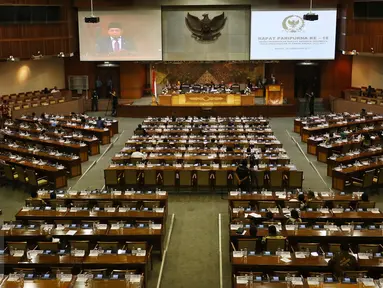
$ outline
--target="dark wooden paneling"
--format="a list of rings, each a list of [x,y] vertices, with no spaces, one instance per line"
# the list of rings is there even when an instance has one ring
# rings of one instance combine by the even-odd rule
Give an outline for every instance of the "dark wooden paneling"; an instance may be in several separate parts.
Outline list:
[[[325,61],[321,62],[321,98],[323,98],[326,105],[328,105],[330,95],[335,97],[339,97],[342,95],[342,91],[346,89],[351,87],[352,79],[352,56],[346,56],[338,54],[336,57],[335,61]]]
[[[120,62],[120,72],[121,98],[128,99],[136,99],[141,98],[143,94],[143,90],[146,82],[146,65],[144,64],[128,62]]]
[[[40,24],[16,24],[0,25],[0,58],[6,58],[12,55],[17,58],[28,59],[39,51],[44,55],[56,55],[61,52],[68,54],[77,51],[77,39],[73,39],[77,36],[76,31],[77,27],[74,22],[76,12],[72,5],[72,1],[48,0],[0,0],[0,5],[58,5],[62,6],[62,14],[61,21],[56,23]]]

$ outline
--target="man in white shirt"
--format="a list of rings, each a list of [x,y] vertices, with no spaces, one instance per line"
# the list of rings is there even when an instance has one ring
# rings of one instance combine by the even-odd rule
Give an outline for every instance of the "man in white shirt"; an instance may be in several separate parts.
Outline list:
[[[136,147],[136,151],[131,154],[131,158],[144,158],[145,156],[145,154],[141,152],[139,147]]]
[[[56,87],[58,86],[54,86],[54,87],[51,91],[51,93],[57,93],[61,91]]]
[[[108,37],[103,37],[98,40],[96,44],[96,49],[97,53],[102,54],[107,54],[114,55],[119,54],[123,52],[127,52],[131,53],[135,50],[134,46],[132,42],[123,37],[123,30],[121,24],[117,22],[111,22],[108,26]]]

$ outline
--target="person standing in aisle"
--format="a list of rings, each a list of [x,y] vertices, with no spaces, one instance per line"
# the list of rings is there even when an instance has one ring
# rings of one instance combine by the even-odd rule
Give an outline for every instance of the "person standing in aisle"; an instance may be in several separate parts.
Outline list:
[[[118,97],[116,91],[112,91],[114,92],[111,92],[112,98],[112,116],[116,116],[117,114],[117,113]]]
[[[98,98],[99,98],[98,94],[96,90],[93,90],[92,97],[92,111],[98,111]]]

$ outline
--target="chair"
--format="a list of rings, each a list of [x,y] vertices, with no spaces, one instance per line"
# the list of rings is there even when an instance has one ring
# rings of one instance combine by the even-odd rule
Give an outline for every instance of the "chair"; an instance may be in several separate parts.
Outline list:
[[[140,248],[142,250],[146,250],[146,254],[148,259],[151,263],[151,270],[153,269],[152,256],[152,252],[153,246],[150,246],[148,250],[148,247],[147,242],[133,242],[127,241],[125,245],[124,249],[130,251],[135,250],[138,248]]]
[[[20,166],[16,165],[15,168],[15,170],[18,176],[17,180],[21,182],[22,183],[27,185],[28,184],[28,180],[25,174],[25,173],[24,169]]]
[[[146,170],[144,173],[144,185],[147,186],[155,186],[157,183],[156,177],[157,175],[156,170],[152,169],[154,170]]]
[[[183,187],[187,186],[188,187],[192,186],[192,181],[191,179],[192,175],[192,171],[186,170],[180,170],[179,174],[180,176],[180,186]]]
[[[49,202],[50,206],[54,209],[58,208],[59,207],[66,207],[66,204],[64,199],[51,199]]]
[[[382,245],[378,244],[358,244],[358,253],[367,253],[371,251],[373,253],[377,253],[381,251],[382,249]]]
[[[176,186],[175,177],[175,171],[173,170],[164,170],[163,173],[164,180],[162,185],[172,187]]]
[[[215,178],[216,176],[215,182],[215,186],[224,189],[226,188],[227,190],[228,182],[228,176],[227,171],[225,171],[219,170],[215,172]]]
[[[252,179],[252,186],[256,188],[261,188],[265,187],[265,171],[258,171],[260,170],[254,171],[252,169],[251,173]]]
[[[307,201],[307,207],[313,209],[318,209],[322,207],[324,207],[325,204],[324,201],[317,201],[313,200],[315,201]]]
[[[16,173],[14,173],[11,166],[7,164],[2,164],[4,168],[4,173],[7,180],[13,182],[14,180],[18,180],[19,175]]]
[[[294,189],[297,188],[302,188],[303,176],[303,171],[289,171],[288,176],[288,188]]]
[[[298,243],[297,247],[299,251],[304,251],[304,252],[308,250],[310,252],[319,252],[320,250],[320,244],[318,243]]]
[[[383,174],[382,169],[378,169],[377,176],[374,176],[373,181],[373,185],[375,185],[379,186],[383,185]]]
[[[70,267],[51,267],[50,270],[53,275],[56,275],[60,273],[67,274],[72,274],[72,268]]]
[[[72,224],[72,220],[54,220],[55,225],[65,225]]]
[[[43,225],[46,221],[44,220],[28,220],[28,225],[32,225],[39,226]]]
[[[341,244],[335,243],[329,243],[328,246],[328,251],[334,253],[338,253],[342,250],[340,248]]]
[[[144,201],[143,203],[143,207],[147,208],[152,209],[156,207],[160,207],[160,201]]]
[[[362,177],[362,179],[351,177],[351,181],[346,183],[346,186],[354,186],[360,188],[367,188],[372,186],[373,185],[373,181],[376,171],[375,169],[373,169],[365,171]]]
[[[210,185],[209,175],[210,171],[208,170],[198,170],[197,173],[197,183],[198,187],[209,187]]]
[[[117,170],[104,170],[104,174],[105,184],[107,187],[114,187],[119,186],[121,179],[121,178],[119,175]],[[131,170],[126,170],[129,171]]]
[[[27,249],[27,242],[16,242],[8,241],[7,244],[7,246],[9,250],[14,249],[26,251]]]
[[[238,250],[242,250],[247,249],[247,251],[257,251],[257,239],[238,239],[238,245],[237,243],[238,249]]]
[[[104,276],[102,277],[107,277],[107,271],[109,271],[105,268],[101,268],[103,269],[85,269],[82,271],[86,274],[91,274],[95,276],[98,275],[102,274]]]
[[[113,207],[113,201],[109,200],[104,201],[100,200],[101,201],[97,201],[97,206],[101,208],[102,209],[104,209],[108,207]]]
[[[35,171],[27,169],[25,173],[26,173],[27,179],[28,184],[35,188],[36,189],[46,186],[49,184],[48,179],[46,176],[38,178],[37,179]]]
[[[286,246],[286,238],[282,237],[284,238],[266,238],[266,250],[271,252],[274,253],[280,249],[285,250]]]
[[[270,187],[273,188],[279,188],[283,187],[283,171],[275,170],[274,171],[270,171]]]
[[[299,272],[297,271],[274,271],[273,274],[275,276],[277,276],[284,279],[289,275],[293,277],[297,277],[299,276]]]
[[[55,253],[59,251],[59,243],[57,242],[37,242],[39,251],[40,250],[49,250]]]
[[[46,205],[46,203],[41,199],[26,199],[25,202],[26,206],[37,207],[41,207]]]
[[[75,249],[80,250],[85,250],[86,253],[88,253],[90,248],[90,244],[88,240],[83,241],[73,240],[69,240],[70,246],[72,251],[73,250]]]
[[[124,171],[124,181],[125,185],[128,185],[133,186],[137,185],[138,181],[137,180],[137,170],[131,170],[129,169]]]
[[[368,271],[347,271],[343,272],[343,277],[348,278],[355,279],[361,277],[359,276],[363,277],[367,277]]]
[[[375,204],[377,204],[373,201],[371,201],[363,202],[361,201],[357,203],[357,208],[367,209],[370,208],[375,208]]]
[[[284,207],[292,208],[295,209],[299,209],[300,207],[300,202],[298,201],[290,201],[286,200],[288,201],[284,201]]]
[[[74,207],[80,207],[84,208],[85,207],[89,207],[89,201],[87,200],[73,200],[72,202]]]
[[[335,208],[339,207],[344,209],[349,208],[350,208],[350,202],[348,201],[333,201],[333,207]]]
[[[117,242],[108,242],[98,241],[97,243],[97,247],[102,249],[103,250],[108,250],[117,251],[119,248],[119,243]]]
[[[127,208],[138,208],[138,201],[121,201],[121,206]]]
[[[233,208],[237,208],[241,207],[246,208],[250,207],[250,201],[233,201],[232,204]]]
[[[258,201],[257,205],[259,210],[264,209],[273,208],[277,207],[277,205],[275,201]]]

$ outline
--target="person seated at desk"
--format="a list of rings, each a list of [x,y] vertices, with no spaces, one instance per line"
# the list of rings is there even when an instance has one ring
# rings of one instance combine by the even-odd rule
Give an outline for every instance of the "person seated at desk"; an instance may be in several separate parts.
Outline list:
[[[373,90],[375,90],[370,86],[372,85],[369,85],[366,92],[366,96],[370,98],[372,97]]]
[[[96,125],[97,128],[101,129],[105,128],[104,122],[101,117],[98,117]]]
[[[285,237],[278,234],[276,226],[272,225],[268,227],[268,235],[263,237],[262,239],[262,243],[266,244],[267,239],[285,239]]]
[[[360,116],[360,117],[364,117],[368,114],[367,113],[365,109],[361,109]]]
[[[330,132],[328,137],[325,141],[325,145],[327,145],[331,144],[332,141],[334,137],[334,133],[332,132]]]
[[[54,88],[52,89],[50,93],[57,93],[61,91],[56,87],[58,86],[54,86]]]
[[[317,199],[314,192],[311,190],[309,190],[307,194],[307,201],[313,201],[317,200]]]
[[[42,89],[42,94],[49,94],[50,93],[47,87],[45,88],[44,89],[43,91]]]
[[[291,217],[286,221],[286,225],[294,225],[298,223],[301,223],[302,221],[297,210],[293,209],[290,213],[291,213]]]
[[[358,267],[357,261],[355,257],[349,253],[349,244],[347,243],[342,242],[340,246],[340,252],[335,255],[334,256],[329,262],[328,265],[331,270],[334,271],[336,276],[339,277],[343,277],[343,272],[348,271],[353,271],[357,270],[357,265]]]
[[[142,129],[142,125],[140,123],[136,129],[135,128],[134,134],[139,135],[145,136],[146,135],[146,131],[143,127]]]
[[[42,120],[47,120],[46,114],[44,113],[42,113],[40,117]]]
[[[367,149],[371,147],[372,143],[371,137],[370,134],[367,133],[363,135],[364,137],[362,144],[362,148],[365,149]]]
[[[367,193],[366,192],[362,192],[364,193],[361,195],[361,201],[366,202],[370,201],[369,200],[369,197]]]
[[[40,200],[42,205],[46,205],[46,202],[42,199],[40,198],[37,192],[37,190],[36,192],[35,190],[31,192],[31,197],[30,199],[36,200]]]
[[[302,193],[298,195],[298,200],[300,204],[300,210],[305,210],[307,207],[307,205],[304,194]]]
[[[269,223],[273,223],[277,224],[279,223],[278,221],[274,219],[274,215],[271,211],[267,211],[265,215],[265,221],[263,222]]]
[[[143,158],[145,155],[141,152],[140,147],[136,147],[136,151],[131,154],[131,158]]]

